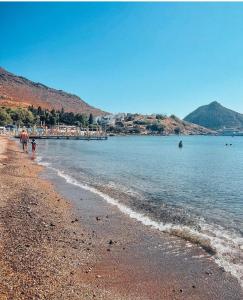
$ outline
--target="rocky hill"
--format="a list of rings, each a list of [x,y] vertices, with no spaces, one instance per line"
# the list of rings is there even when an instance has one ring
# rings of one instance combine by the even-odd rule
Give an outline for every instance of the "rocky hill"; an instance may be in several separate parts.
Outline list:
[[[211,130],[201,126],[184,121],[173,115],[169,116],[157,114],[158,115],[127,114],[123,120],[118,119],[112,126],[107,127],[108,131],[115,134],[127,134],[158,135],[169,135],[173,134],[192,135],[204,135],[215,134],[215,132]]]
[[[238,129],[243,128],[243,114],[234,111],[227,108],[226,108],[219,103],[215,101],[207,105],[205,105],[200,107],[185,117],[184,120],[189,122],[203,126],[212,129],[216,130],[226,128],[233,128]]]
[[[46,86],[40,83],[37,83],[20,76],[17,76],[11,73],[0,67],[0,106],[17,107],[27,107],[31,105],[35,107],[41,106],[43,108],[51,110],[52,109],[59,110],[63,107],[66,112],[71,112],[87,114],[87,115],[91,113],[95,116],[105,114],[102,110],[92,107],[76,95],[70,94],[65,92],[61,90],[57,90]]]

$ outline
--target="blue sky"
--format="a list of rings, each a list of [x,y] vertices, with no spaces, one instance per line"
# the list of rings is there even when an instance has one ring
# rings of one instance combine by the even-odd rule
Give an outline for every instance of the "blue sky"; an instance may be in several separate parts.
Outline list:
[[[78,95],[90,104],[111,112],[129,112],[174,114],[183,117],[199,106],[216,100],[228,107],[243,113],[243,3],[0,3],[0,65],[10,71],[58,89],[64,90]]]

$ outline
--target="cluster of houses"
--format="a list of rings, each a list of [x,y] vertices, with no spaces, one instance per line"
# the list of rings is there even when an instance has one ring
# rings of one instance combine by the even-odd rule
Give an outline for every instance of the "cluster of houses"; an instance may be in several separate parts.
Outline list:
[[[102,116],[98,116],[94,118],[94,123],[98,124],[102,126],[116,126],[114,125],[118,122],[124,122],[128,114],[124,113],[120,113],[116,114],[110,114]]]
[[[222,129],[221,129],[217,131],[219,135],[230,136],[243,136],[243,128],[224,128]]]
[[[145,116],[140,114],[124,113],[120,113],[116,114],[108,114],[103,116],[99,116],[95,118],[94,119],[94,124],[98,124],[100,126],[106,131],[109,133],[120,134],[148,134],[149,132],[147,126],[150,124],[157,122],[156,117],[156,115]]]

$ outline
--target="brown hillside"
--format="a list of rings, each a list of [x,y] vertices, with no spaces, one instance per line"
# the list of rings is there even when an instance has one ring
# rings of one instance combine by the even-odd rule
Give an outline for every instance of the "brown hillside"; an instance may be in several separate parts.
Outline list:
[[[125,132],[133,132],[137,133],[138,131],[142,134],[158,134],[169,135],[179,133],[183,135],[206,135],[215,134],[216,132],[207,128],[194,124],[184,121],[173,115],[169,117],[167,116],[163,116],[157,120],[155,113],[154,115],[147,115],[133,114],[132,120],[126,121],[123,127]],[[158,128],[151,131],[151,125],[156,125]],[[163,129],[162,133],[160,130],[161,126]]]
[[[20,106],[25,107],[32,105],[35,107],[41,106],[42,108],[59,110],[63,107],[66,112],[71,112],[88,114],[92,113],[94,115],[101,115],[105,113],[101,110],[93,107],[88,104],[80,98],[78,96],[67,93],[61,90],[57,90],[46,86],[40,83],[33,82],[23,77],[12,74],[0,67],[0,105],[5,106],[16,107]]]

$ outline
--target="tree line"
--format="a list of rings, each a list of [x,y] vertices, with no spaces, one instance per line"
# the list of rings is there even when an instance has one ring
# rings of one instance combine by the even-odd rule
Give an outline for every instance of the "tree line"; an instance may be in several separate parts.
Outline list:
[[[84,114],[69,112],[65,112],[63,108],[60,110],[51,109],[53,110],[44,109],[40,107],[36,108],[34,106],[30,106],[27,108],[20,108],[22,107],[14,108],[6,107],[2,106],[0,109],[0,126],[12,125],[21,126],[26,126],[41,125],[50,127],[59,124],[72,125],[84,127],[94,124],[94,118],[92,114],[88,116]]]

